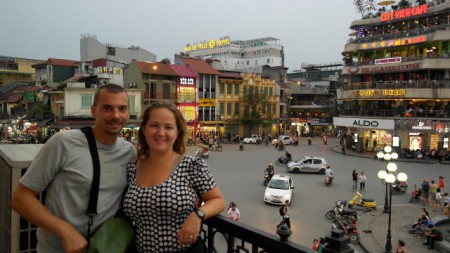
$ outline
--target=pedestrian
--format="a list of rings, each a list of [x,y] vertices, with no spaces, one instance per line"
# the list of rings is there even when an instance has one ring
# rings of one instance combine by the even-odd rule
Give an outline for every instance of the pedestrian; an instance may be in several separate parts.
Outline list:
[[[313,251],[318,251],[319,249],[320,244],[318,239],[314,239],[313,241],[312,248]]]
[[[358,179],[360,186],[360,191],[365,191],[365,183],[367,178],[364,172],[361,172],[359,176],[358,175]]]
[[[225,208],[225,201],[208,166],[203,159],[196,156],[184,154],[186,149],[185,142],[187,127],[185,120],[175,103],[163,100],[151,103],[143,113],[138,136],[138,160],[128,163],[128,190],[124,198],[123,210],[125,215],[130,218],[135,228],[134,241],[138,252],[178,252],[183,251],[197,241],[202,221],[220,214]],[[196,204],[196,199],[200,199],[205,203],[200,206]]]
[[[357,189],[358,178],[358,174],[355,169],[354,171],[353,169],[352,176],[352,192],[356,191]]]
[[[283,208],[283,220],[290,229],[291,227],[290,220],[289,209],[290,203],[288,199],[287,201],[286,199],[285,204]]]
[[[408,253],[407,249],[405,247],[405,242],[401,240],[398,240],[397,248],[396,253]]]
[[[426,242],[424,242],[424,245],[428,245],[429,246],[428,249],[434,249],[434,242],[437,241],[441,241],[443,240],[443,236],[441,231],[437,229],[434,225],[428,225],[428,227],[429,231],[426,231],[425,234],[427,237]]]
[[[432,205],[432,211],[436,211],[437,202],[436,198],[438,186],[435,182],[435,180],[431,180],[430,191],[430,197]]]
[[[326,239],[321,237],[319,240],[319,243],[318,252],[322,252],[326,242],[325,240]]]
[[[50,138],[40,150],[26,171],[12,197],[12,208],[23,217],[37,226],[37,252],[86,252],[88,244],[86,239],[87,235],[89,217],[85,214],[87,210],[94,171],[91,159],[91,155],[85,135],[79,130],[74,129],[57,133]],[[122,138],[117,138],[130,117],[128,96],[123,87],[113,84],[107,84],[102,86],[96,91],[91,108],[91,114],[96,123],[92,129],[97,145],[97,149],[100,160],[100,167],[102,178],[107,178],[100,181],[97,214],[93,220],[92,231],[96,230],[102,223],[116,214],[119,210],[123,193],[127,183],[126,167],[128,162],[135,158],[136,152],[132,144]],[[38,200],[37,196],[46,190],[46,200],[44,205]]]
[[[365,149],[368,150],[369,146],[369,140],[367,137],[365,144]]]
[[[372,151],[375,151],[375,149],[377,145],[377,139],[375,138],[373,138],[373,144]]]
[[[430,187],[428,179],[424,179],[422,184],[421,185],[422,190],[423,204],[424,206],[428,206],[429,205],[429,201]]]
[[[231,201],[227,212],[227,216],[231,219],[236,221],[240,220],[240,212],[235,203]]]
[[[443,176],[439,176],[438,187],[438,191],[442,193],[444,192],[445,182],[445,178]]]

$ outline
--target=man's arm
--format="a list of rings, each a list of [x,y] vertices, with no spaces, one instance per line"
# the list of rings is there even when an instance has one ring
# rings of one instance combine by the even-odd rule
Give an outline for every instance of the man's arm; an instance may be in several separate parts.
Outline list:
[[[33,224],[54,234],[59,237],[64,248],[64,252],[85,252],[87,245],[87,241],[72,225],[50,213],[44,205],[39,201],[37,197],[39,193],[31,190],[21,184],[19,184],[12,197],[11,205],[13,210],[20,214],[23,217]]]

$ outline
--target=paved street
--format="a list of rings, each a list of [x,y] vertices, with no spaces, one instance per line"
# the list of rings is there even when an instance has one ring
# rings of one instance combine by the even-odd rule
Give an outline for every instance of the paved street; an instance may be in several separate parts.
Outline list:
[[[321,156],[326,158],[331,165],[336,178],[330,187],[326,187],[323,182],[323,176],[316,174],[288,174],[293,178],[295,185],[291,211],[291,220],[293,233],[291,239],[296,242],[307,246],[311,245],[313,239],[330,234],[331,223],[324,216],[327,211],[331,209],[337,199],[344,199],[349,200],[355,195],[351,190],[351,173],[354,168],[359,172],[364,171],[368,178],[364,195],[375,199],[380,209],[384,204],[385,188],[377,177],[378,170],[385,168],[386,163],[372,159],[342,155],[331,150],[338,142],[334,139],[330,139],[327,146],[324,146],[319,138],[314,138],[311,146],[306,145],[306,139],[302,138],[298,147],[287,146],[294,159],[307,155]],[[265,188],[262,183],[264,170],[269,163],[274,163],[275,159],[284,153],[275,149],[270,145],[266,147],[262,145],[245,145],[245,151],[238,151],[238,145],[232,144],[223,144],[224,152],[210,152],[211,157],[207,161],[225,197],[227,202],[234,201],[237,205],[241,213],[241,221],[271,233],[275,233],[275,227],[280,221],[277,206],[268,205],[263,202],[263,195]],[[415,183],[419,184],[424,177],[435,179],[440,175],[444,175],[448,165],[398,162],[398,171],[407,173],[410,189]],[[394,196],[392,202],[396,206],[408,205],[409,189],[407,194]],[[286,174],[286,168],[275,166],[275,174]],[[187,153],[192,155],[195,151],[196,147],[189,147]],[[414,208],[420,204],[413,204]]]

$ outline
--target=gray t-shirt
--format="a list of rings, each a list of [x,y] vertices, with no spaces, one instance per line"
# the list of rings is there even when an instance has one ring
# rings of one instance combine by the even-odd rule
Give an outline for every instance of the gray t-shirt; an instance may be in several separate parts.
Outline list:
[[[86,237],[88,218],[85,214],[88,204],[93,175],[92,161],[86,137],[80,130],[70,130],[55,134],[41,149],[28,168],[24,176],[20,179],[20,183],[31,190],[39,192],[46,190],[46,199],[45,206],[51,213],[73,225],[82,235]],[[122,195],[127,183],[126,167],[128,163],[136,157],[136,151],[132,144],[119,137],[114,145],[106,145],[96,142],[99,154],[101,170],[98,203],[97,209],[98,215],[94,217],[93,231],[107,219],[113,216],[119,210]],[[48,231],[38,228],[37,233],[38,244],[37,248],[38,252],[64,252],[58,237]]]

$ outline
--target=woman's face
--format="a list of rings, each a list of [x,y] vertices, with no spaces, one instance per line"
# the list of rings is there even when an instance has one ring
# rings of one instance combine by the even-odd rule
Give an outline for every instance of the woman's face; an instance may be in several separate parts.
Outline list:
[[[176,124],[175,115],[169,110],[165,108],[159,108],[154,110],[150,113],[149,118],[146,124],[142,130],[145,137],[146,141],[149,146],[150,153],[164,153],[169,152],[173,150],[173,146],[178,136],[179,132]]]

